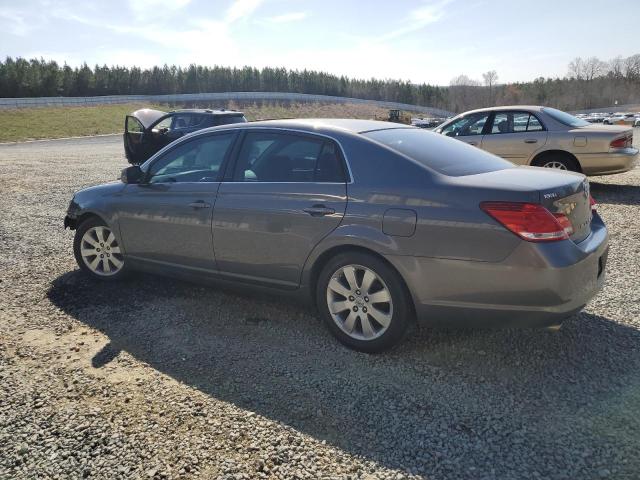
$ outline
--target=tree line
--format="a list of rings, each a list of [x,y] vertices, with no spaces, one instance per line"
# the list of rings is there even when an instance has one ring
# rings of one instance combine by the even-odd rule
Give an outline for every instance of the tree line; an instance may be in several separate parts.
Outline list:
[[[361,80],[310,70],[295,70],[267,67],[260,69],[249,67],[238,68],[192,65],[185,68],[165,65],[148,68],[96,65],[93,69],[86,64],[75,68],[52,61],[7,57],[4,62],[0,62],[0,97],[77,96],[198,93],[237,91],[258,92],[285,92],[340,96],[407,103],[421,105],[443,105],[446,89],[423,84],[417,85],[401,80]]]
[[[570,62],[567,74],[561,78],[538,78],[530,82],[500,84],[498,73],[492,69],[485,73],[481,82],[461,74],[444,87],[391,79],[355,79],[312,70],[297,70],[267,67],[260,69],[249,67],[238,68],[194,65],[183,67],[166,65],[149,68],[97,65],[92,68],[85,64],[75,67],[43,59],[8,58],[0,62],[0,97],[78,96],[195,93],[237,91],[302,93],[339,96],[388,101],[434,107],[457,112],[492,105],[521,104],[540,104],[571,110],[611,106],[615,104],[640,103],[640,53],[626,58],[618,57],[606,62],[594,57],[585,59],[577,58]]]

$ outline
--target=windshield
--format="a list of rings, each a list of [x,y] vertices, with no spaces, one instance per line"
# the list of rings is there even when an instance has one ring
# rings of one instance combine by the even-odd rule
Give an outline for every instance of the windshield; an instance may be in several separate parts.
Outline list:
[[[407,156],[439,173],[450,176],[460,176],[477,174],[514,167],[510,162],[465,143],[442,135],[416,128],[396,128],[366,132],[363,135],[383,144],[396,151]]]
[[[542,110],[548,115],[559,122],[565,125],[573,127],[580,127],[590,125],[590,123],[584,120],[578,118],[565,112],[552,108],[543,108]]]

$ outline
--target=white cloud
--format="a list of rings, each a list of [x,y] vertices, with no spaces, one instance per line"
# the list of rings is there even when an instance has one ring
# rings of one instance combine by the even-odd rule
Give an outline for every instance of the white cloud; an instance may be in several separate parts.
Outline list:
[[[0,30],[18,36],[25,36],[31,32],[35,27],[35,18],[31,19],[27,22],[25,13],[11,8],[6,8],[2,7],[0,10]]]
[[[287,13],[271,17],[270,16],[267,20],[272,23],[286,23],[304,20],[309,16],[306,12],[290,12],[292,13]]]
[[[235,0],[228,9],[225,18],[227,22],[231,23],[241,19],[249,17],[263,2],[263,0]]]
[[[430,1],[411,11],[403,26],[379,37],[379,40],[391,40],[422,29],[428,25],[440,21],[446,13],[446,6],[453,0],[439,0],[437,1]]]

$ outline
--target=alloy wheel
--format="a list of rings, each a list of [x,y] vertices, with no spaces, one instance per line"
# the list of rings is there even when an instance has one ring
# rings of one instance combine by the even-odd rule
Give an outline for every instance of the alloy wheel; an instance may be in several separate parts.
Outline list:
[[[329,312],[334,321],[341,330],[351,337],[358,340],[372,340],[378,338],[388,329],[393,317],[393,303],[390,290],[380,276],[370,269],[364,266],[351,264],[339,268],[331,277],[327,286],[326,298]]]
[[[114,234],[108,227],[102,226],[96,226],[87,230],[82,237],[80,245],[80,253],[83,261],[91,272],[101,276],[111,276],[116,274],[124,267],[124,262],[121,251]]]
[[[562,162],[556,161],[549,161],[542,166],[545,168],[553,168],[563,170],[567,170],[567,166]]]

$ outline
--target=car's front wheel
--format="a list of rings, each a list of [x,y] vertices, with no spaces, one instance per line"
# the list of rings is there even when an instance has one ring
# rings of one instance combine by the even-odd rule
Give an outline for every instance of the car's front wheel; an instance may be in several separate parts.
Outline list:
[[[79,225],[76,231],[74,241],[74,255],[81,270],[93,277],[102,280],[117,280],[125,274],[125,262],[120,247],[112,230],[100,219],[94,217],[86,220]]]
[[[402,279],[397,272],[383,261],[374,256],[359,252],[352,252],[338,255],[326,264],[319,276],[317,284],[317,303],[320,313],[329,329],[340,342],[356,350],[372,353],[380,352],[390,348],[401,340],[407,330],[412,312],[410,304],[411,300]]]

